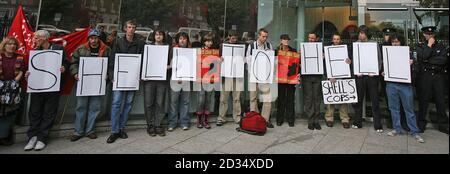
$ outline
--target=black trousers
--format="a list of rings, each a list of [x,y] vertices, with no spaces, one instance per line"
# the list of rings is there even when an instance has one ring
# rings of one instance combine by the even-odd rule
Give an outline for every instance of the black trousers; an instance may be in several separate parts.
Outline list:
[[[419,98],[419,108],[418,121],[418,125],[421,130],[425,130],[427,122],[426,118],[428,111],[429,104],[432,97],[435,99],[436,107],[438,114],[437,123],[438,121],[439,126],[448,126],[448,117],[446,113],[445,96],[445,91],[448,91],[448,88],[446,88],[446,74],[444,73],[434,74],[427,72],[422,74],[418,83],[419,93],[420,97]]]
[[[277,115],[276,119],[277,123],[282,123],[286,120],[287,122],[292,123],[295,121],[295,113],[294,109],[295,101],[295,89],[296,91],[295,85],[285,84],[279,84],[278,86],[278,90],[277,111]]]
[[[35,93],[31,94],[30,100],[31,100],[29,113],[30,127],[27,134],[30,139],[35,136],[37,136],[38,141],[41,141],[47,144],[51,127],[53,126],[53,122],[57,114],[60,96],[59,92],[53,92],[49,93]]]
[[[379,94],[378,90],[379,84],[379,77],[375,77],[363,76],[361,77],[356,77],[356,82],[358,97],[358,103],[354,104],[353,105],[353,109],[354,107],[355,114],[353,118],[353,124],[355,125],[362,126],[362,114],[364,97],[367,93],[370,98],[372,106],[372,114],[374,121],[374,128],[377,129],[383,129],[383,127],[381,123],[381,119],[379,103]]]

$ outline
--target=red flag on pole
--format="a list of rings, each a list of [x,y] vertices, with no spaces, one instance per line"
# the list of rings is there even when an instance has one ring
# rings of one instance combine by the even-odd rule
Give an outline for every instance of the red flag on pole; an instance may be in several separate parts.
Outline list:
[[[16,38],[19,42],[19,47],[18,51],[19,53],[24,55],[28,55],[29,50],[33,49],[33,44],[32,40],[34,33],[28,21],[25,16],[22,5],[19,5],[16,15],[13,21],[7,36],[12,36]],[[27,59],[26,57],[26,63],[27,61],[28,57]]]

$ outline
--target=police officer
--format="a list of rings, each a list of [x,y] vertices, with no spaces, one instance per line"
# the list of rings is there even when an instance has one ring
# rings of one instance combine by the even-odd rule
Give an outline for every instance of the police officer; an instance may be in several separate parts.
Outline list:
[[[425,131],[427,122],[426,117],[430,100],[433,97],[436,104],[436,108],[438,113],[438,117],[439,131],[443,132],[448,134],[448,117],[446,113],[446,108],[444,100],[445,92],[443,91],[447,91],[446,86],[447,67],[448,61],[447,53],[448,51],[444,45],[437,41],[435,37],[436,27],[424,27],[422,29],[426,41],[418,45],[417,52],[417,57],[419,65],[419,80],[418,84],[419,94],[419,104],[418,125],[422,132]]]
[[[382,30],[384,37],[383,44],[382,42],[381,46],[390,46],[391,44],[389,40],[390,40],[390,36],[395,33],[397,32],[397,30],[393,28],[386,28]]]

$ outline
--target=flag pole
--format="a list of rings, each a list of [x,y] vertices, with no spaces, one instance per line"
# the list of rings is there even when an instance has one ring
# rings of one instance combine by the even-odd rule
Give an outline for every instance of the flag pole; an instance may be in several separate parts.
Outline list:
[[[42,0],[39,1],[38,13],[36,22],[35,31],[39,30],[38,29],[40,14],[41,14]]]

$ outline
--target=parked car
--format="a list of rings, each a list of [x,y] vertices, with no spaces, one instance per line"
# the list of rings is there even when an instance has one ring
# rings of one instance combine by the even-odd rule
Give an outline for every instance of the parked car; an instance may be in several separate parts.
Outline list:
[[[104,31],[107,33],[111,33],[113,30],[120,31],[122,30],[119,30],[119,26],[118,24],[106,23],[98,23],[96,27],[96,29],[100,29],[101,25],[102,26],[104,27]]]
[[[52,36],[62,36],[70,34],[72,32],[65,30],[59,29],[56,27],[52,25],[43,24],[39,24],[41,25],[38,25],[38,30],[45,30],[49,32]]]

